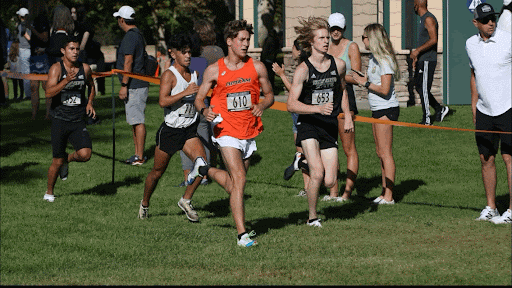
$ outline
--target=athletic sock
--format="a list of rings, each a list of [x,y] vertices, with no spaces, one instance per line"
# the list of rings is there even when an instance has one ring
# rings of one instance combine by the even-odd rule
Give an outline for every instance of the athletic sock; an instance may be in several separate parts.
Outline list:
[[[245,232],[242,233],[237,235],[238,239],[239,241],[243,235],[247,233]]]
[[[303,157],[301,157],[298,163],[298,167],[301,169],[308,171],[309,171],[309,167],[307,163],[304,163],[305,158]]]
[[[210,170],[210,166],[208,165],[204,166],[199,167],[198,171],[201,176],[206,176],[208,173],[209,168]]]

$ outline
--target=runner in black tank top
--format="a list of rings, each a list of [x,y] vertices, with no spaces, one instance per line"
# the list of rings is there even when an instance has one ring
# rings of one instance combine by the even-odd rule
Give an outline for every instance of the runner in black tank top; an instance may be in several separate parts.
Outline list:
[[[338,126],[337,116],[341,111],[341,105],[342,93],[340,83],[340,77],[338,73],[336,64],[333,56],[327,54],[326,57],[330,58],[331,64],[327,71],[323,72],[319,72],[311,63],[308,58],[304,61],[308,67],[308,80],[304,84],[298,100],[304,104],[313,105],[320,105],[333,102],[333,110],[330,115],[314,114],[303,114],[299,115],[298,122],[307,122],[312,124],[321,125],[323,123],[327,123]]]
[[[55,198],[53,191],[58,175],[64,181],[68,177],[68,162],[86,162],[90,159],[92,152],[92,142],[86,127],[84,116],[89,114],[93,119],[97,116],[92,104],[95,94],[94,84],[90,67],[78,61],[79,43],[76,38],[69,36],[65,39],[64,45],[60,50],[63,56],[61,61],[53,64],[49,71],[45,94],[46,98],[52,99],[51,114],[52,118],[51,131],[51,138],[53,157],[48,173],[47,190],[43,199],[49,202],[54,202]],[[68,141],[73,145],[75,151],[69,154],[65,151]],[[89,91],[89,95],[86,99],[86,87]]]
[[[86,111],[87,100],[85,95],[86,87],[86,77],[83,64],[79,63],[78,73],[72,81],[66,84],[59,94],[54,97],[53,96],[50,114],[53,118],[71,122],[78,122],[83,121]],[[58,62],[61,67],[61,76],[58,81],[60,82],[68,76],[62,60]]]

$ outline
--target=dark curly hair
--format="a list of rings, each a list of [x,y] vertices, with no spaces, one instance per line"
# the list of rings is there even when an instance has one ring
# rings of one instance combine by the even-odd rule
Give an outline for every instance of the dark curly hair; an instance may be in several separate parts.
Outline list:
[[[239,31],[245,31],[249,32],[250,35],[254,34],[253,31],[253,26],[252,24],[248,24],[246,20],[232,20],[226,24],[226,26],[224,30],[224,38],[225,42],[229,37],[229,39],[233,39],[237,37]]]

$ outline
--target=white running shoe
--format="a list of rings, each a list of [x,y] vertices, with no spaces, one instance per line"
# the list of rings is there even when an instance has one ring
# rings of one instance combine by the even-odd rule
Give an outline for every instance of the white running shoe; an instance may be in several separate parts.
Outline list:
[[[194,209],[191,203],[191,200],[185,199],[182,196],[177,205],[184,211],[187,217],[190,221],[195,222],[199,221],[199,217],[197,213]]]
[[[512,224],[512,216],[511,209],[506,210],[501,216],[498,216],[491,218],[490,222],[494,223],[495,224]]]
[[[384,197],[380,196],[376,198],[372,201],[374,204],[377,204],[384,199],[382,198]]]
[[[55,198],[55,196],[54,195],[46,194],[46,192],[43,198],[45,200],[49,202],[54,202]]]
[[[321,222],[320,224],[321,220],[322,219],[317,219],[311,222],[308,219],[307,224],[309,226],[318,227],[322,227]]]
[[[331,197],[330,195],[326,195],[320,200],[326,202],[334,200],[334,198],[337,198],[335,197]]]
[[[139,219],[148,219],[149,215],[148,210],[149,212],[149,207],[143,207],[142,202],[142,200],[141,200],[138,216]]]
[[[187,185],[191,185],[194,181],[196,177],[202,177],[205,175],[200,175],[199,170],[200,167],[202,166],[206,166],[208,165],[204,159],[203,157],[197,157],[195,160],[193,169],[191,170],[187,176]]]
[[[304,189],[303,189],[295,196],[300,197],[307,197],[307,191]]]
[[[379,205],[387,205],[385,204],[390,205],[395,204],[395,203],[394,199],[390,201],[388,201],[383,198],[380,198],[382,199],[378,202],[376,203]]]
[[[347,198],[339,197],[333,197],[333,200],[336,202],[340,202],[340,203],[348,201],[348,200]]]
[[[483,221],[489,221],[493,218],[498,216],[499,217],[500,215],[497,209],[491,209],[490,206],[486,206],[481,212],[480,216],[474,220]]]
[[[250,237],[252,237],[256,235],[257,234],[253,231],[249,232],[251,233],[246,233],[238,240],[237,241],[238,246],[247,247],[249,247],[254,246],[258,244],[257,241],[250,239]]]

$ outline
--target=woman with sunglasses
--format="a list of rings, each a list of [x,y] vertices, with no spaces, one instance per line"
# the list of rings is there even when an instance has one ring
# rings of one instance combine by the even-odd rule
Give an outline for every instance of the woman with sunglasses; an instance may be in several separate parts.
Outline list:
[[[371,51],[367,72],[363,75],[360,71],[351,74],[360,87],[368,88],[368,99],[372,113],[372,117],[377,119],[397,121],[399,114],[399,104],[395,94],[394,81],[400,80],[400,73],[395,54],[387,33],[381,24],[374,23],[367,26],[364,30],[362,38],[363,43],[366,49]],[[380,196],[372,201],[376,204],[394,204],[393,193],[395,178],[395,164],[392,152],[393,126],[386,124],[372,123],[372,128],[377,154],[380,159],[382,175],[382,191]]]

